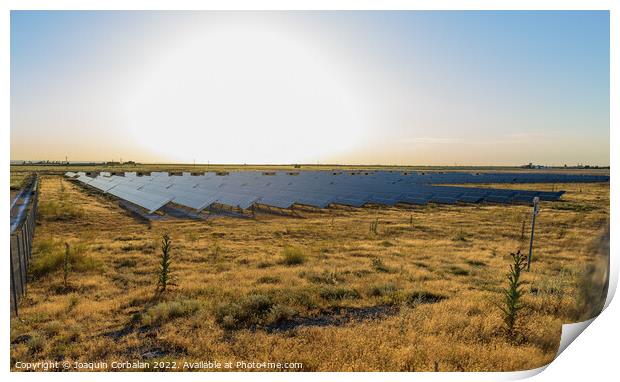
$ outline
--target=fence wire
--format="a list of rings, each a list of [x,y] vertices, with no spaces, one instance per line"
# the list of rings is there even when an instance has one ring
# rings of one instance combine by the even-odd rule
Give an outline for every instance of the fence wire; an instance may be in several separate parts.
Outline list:
[[[31,260],[32,250],[32,244],[35,232],[36,221],[38,202],[38,179],[36,175],[26,180],[20,192],[12,204],[11,213],[10,259],[10,284],[11,296],[10,300],[11,314],[18,316],[18,305],[21,297],[25,294],[28,276],[28,267]]]

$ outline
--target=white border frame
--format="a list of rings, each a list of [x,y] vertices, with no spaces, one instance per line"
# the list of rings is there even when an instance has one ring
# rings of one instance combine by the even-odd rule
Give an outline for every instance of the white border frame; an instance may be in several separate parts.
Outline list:
[[[92,0],[58,0],[53,2],[41,0],[6,0],[1,3],[0,69],[2,68],[2,100],[0,108],[3,119],[2,140],[2,150],[7,166],[10,159],[10,10],[167,10],[376,10],[380,9],[403,10],[610,10],[610,105],[620,105],[619,89],[620,79],[618,75],[620,43],[619,13],[620,3],[612,0],[498,0],[494,1],[484,0],[410,0],[361,0],[357,1],[337,0],[301,0],[297,1],[273,0],[252,1],[248,0],[180,0],[176,1],[156,0]],[[618,237],[618,211],[617,199],[618,179],[618,151],[610,150],[611,176],[611,253],[610,292],[607,302],[608,307],[587,331],[587,338],[578,338],[574,346],[580,349],[569,349],[548,366],[549,371],[536,376],[538,380],[543,380],[603,377],[617,374],[615,364],[619,337],[614,325],[620,316],[617,302],[609,305],[617,287],[619,254],[614,239]],[[488,380],[511,380],[529,377],[537,374],[545,368],[521,372],[501,373],[299,373],[293,377],[297,380],[308,381],[318,379],[335,381],[350,378],[370,381],[375,379],[448,381],[453,380],[483,381]],[[0,298],[0,313],[4,319],[0,340],[0,372],[13,380],[49,380],[82,381],[86,375],[79,373],[9,373],[9,289]],[[211,380],[236,381],[240,379],[278,381],[288,380],[292,376],[281,373],[176,373],[173,378],[184,380]],[[618,108],[610,107],[610,146],[618,148],[620,144],[618,130]],[[153,373],[149,374],[132,374],[132,378],[147,378],[153,381],[160,381],[172,376],[168,374]],[[3,192],[6,201],[9,191],[9,171],[3,171],[0,175],[4,185]],[[96,381],[105,380],[116,374],[105,373],[89,373],[87,379]],[[2,273],[3,284],[8,286],[9,272],[8,267]],[[9,247],[8,235],[3,235],[2,242],[6,251]],[[5,223],[5,233],[9,228],[8,219]]]

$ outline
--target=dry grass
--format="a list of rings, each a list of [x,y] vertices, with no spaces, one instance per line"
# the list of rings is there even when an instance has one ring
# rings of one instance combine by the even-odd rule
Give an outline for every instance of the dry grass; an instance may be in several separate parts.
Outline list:
[[[57,359],[110,362],[117,359],[218,360],[237,360],[302,362],[305,370],[353,371],[514,370],[534,368],[552,361],[558,346],[561,324],[574,320],[582,276],[591,259],[592,245],[609,218],[609,184],[565,184],[565,203],[543,203],[537,222],[537,234],[532,272],[524,273],[523,341],[516,345],[502,335],[502,316],[497,306],[510,260],[509,253],[527,246],[520,241],[522,219],[529,206],[430,206],[413,208],[337,209],[322,213],[304,213],[303,219],[258,214],[256,220],[219,217],[204,221],[155,221],[148,225],[137,221],[108,199],[87,194],[66,181],[62,193],[58,177],[43,177],[41,187],[41,203],[60,203],[62,198],[83,209],[82,213],[69,219],[42,219],[35,238],[34,264],[58,251],[58,238],[81,250],[80,257],[91,258],[98,266],[78,268],[70,275],[72,291],[59,290],[63,271],[52,265],[30,284],[20,310],[21,319],[11,321],[11,360]],[[156,293],[159,238],[167,231],[173,240],[175,285],[164,296]],[[377,308],[386,313],[378,317],[363,316],[360,312]],[[371,221],[379,219],[378,233],[368,232]],[[520,185],[519,188],[550,189],[552,185]],[[277,330],[290,322],[302,323],[289,330]],[[323,327],[309,322],[328,322]]]

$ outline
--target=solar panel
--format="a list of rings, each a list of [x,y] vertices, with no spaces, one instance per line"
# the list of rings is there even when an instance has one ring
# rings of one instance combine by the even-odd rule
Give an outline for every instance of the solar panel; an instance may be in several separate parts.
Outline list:
[[[64,174],[101,191],[109,193],[154,212],[169,201],[199,211],[215,203],[246,209],[255,203],[281,208],[290,208],[294,203],[322,208],[332,204],[338,204],[357,207],[370,203],[389,205],[404,203],[424,205],[429,202],[451,204],[460,202],[477,203],[484,201],[496,203],[529,202],[536,196],[551,201],[559,199],[564,191],[555,192],[526,190],[496,189],[477,187],[452,186],[457,184],[580,182],[610,181],[608,176],[529,173],[486,173],[472,174],[468,173],[375,171],[301,171],[293,174],[286,171],[263,172],[259,171],[239,171],[227,173],[188,173],[147,172],[138,174],[134,172],[118,173],[101,172],[95,179],[82,172],[68,172]]]
[[[76,179],[80,182],[86,184],[88,184],[94,180],[94,178],[88,177],[84,175],[79,175]]]
[[[104,178],[100,176],[92,180],[89,184],[89,186],[99,189],[101,191],[106,192],[117,185],[118,183],[114,182],[109,179]]]
[[[123,184],[118,184],[107,192],[117,197],[130,202],[145,209],[150,213],[152,213],[159,209],[172,200],[172,198],[167,196],[145,192]]]

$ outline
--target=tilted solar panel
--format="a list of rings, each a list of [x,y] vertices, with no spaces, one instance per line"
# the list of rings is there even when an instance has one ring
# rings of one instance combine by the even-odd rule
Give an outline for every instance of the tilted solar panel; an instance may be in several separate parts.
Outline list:
[[[458,202],[477,203],[484,201],[499,203],[524,202],[529,203],[536,196],[550,201],[559,199],[564,192],[552,192],[453,186],[455,184],[530,183],[609,181],[609,176],[527,173],[482,173],[375,171],[360,170],[350,171],[337,170],[333,171],[301,171],[297,172],[279,171],[235,171],[228,173],[175,173],[171,176],[166,172],[128,172],[121,176],[103,172],[96,178],[89,177],[83,172],[66,172],[65,176],[75,176],[77,180],[105,192],[109,192],[152,211],[167,200],[199,211],[215,203],[248,209],[254,202],[280,208],[290,208],[294,203],[322,208],[332,204],[338,204],[357,207],[370,203],[393,205],[398,203],[425,204],[429,202],[454,204]]]
[[[117,197],[130,202],[145,209],[150,213],[152,213],[159,209],[172,200],[170,197],[138,190],[130,186],[124,184],[120,184],[107,191],[111,194]]]
[[[84,175],[79,175],[76,179],[80,182],[86,184],[88,184],[94,180],[94,178],[88,177]]]

